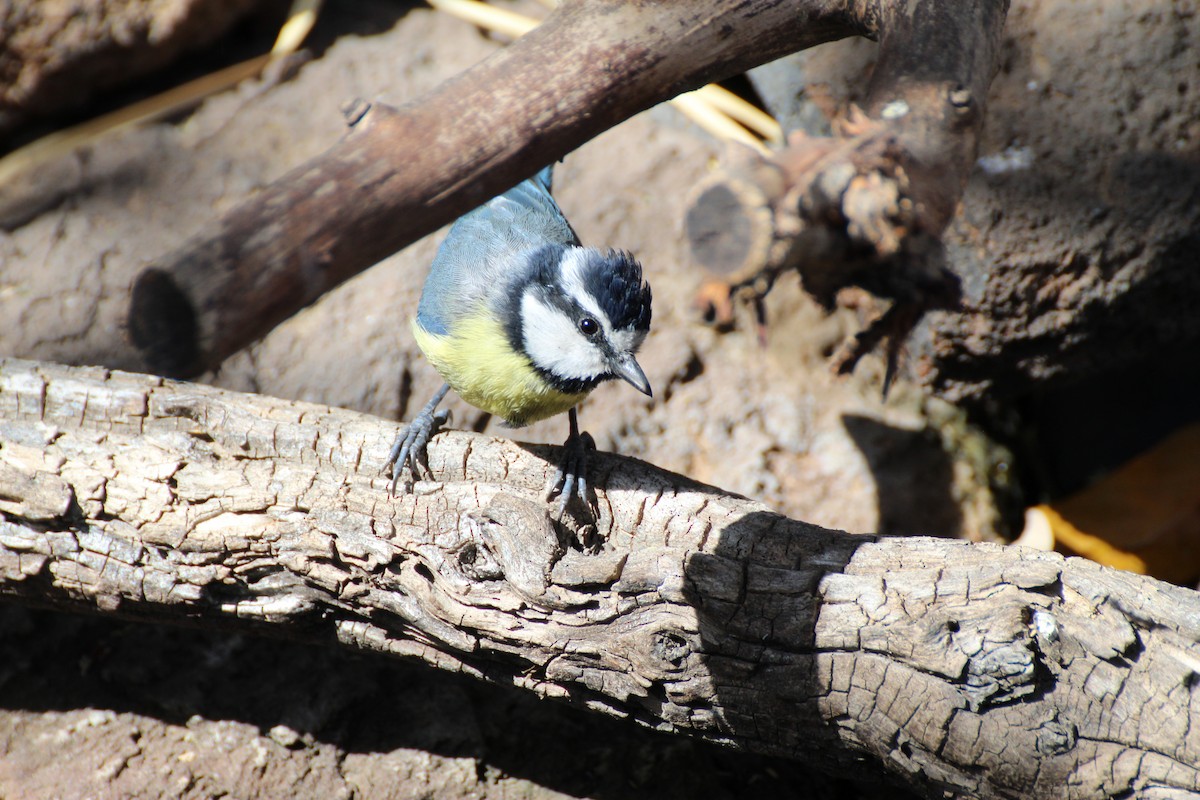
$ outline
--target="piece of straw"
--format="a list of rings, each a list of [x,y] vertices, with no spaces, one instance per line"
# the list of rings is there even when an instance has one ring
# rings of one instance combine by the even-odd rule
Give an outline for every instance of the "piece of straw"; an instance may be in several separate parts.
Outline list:
[[[724,88],[711,84],[698,90],[677,96],[669,102],[687,118],[718,139],[742,142],[764,153],[769,151],[754,133],[773,143],[783,144],[782,127],[769,115]],[[537,20],[511,11],[497,8],[479,0],[426,0],[432,7],[483,28],[516,38],[530,31],[539,24]],[[543,4],[552,8],[555,4],[554,0],[543,0]]]

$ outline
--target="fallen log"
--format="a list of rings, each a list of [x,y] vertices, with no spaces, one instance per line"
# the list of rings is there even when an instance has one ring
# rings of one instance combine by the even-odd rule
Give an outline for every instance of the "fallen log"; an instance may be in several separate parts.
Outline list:
[[[596,523],[552,519],[540,498],[558,450],[457,432],[435,436],[429,460],[436,481],[419,481],[413,493],[392,497],[382,469],[395,426],[362,414],[132,374],[10,360],[0,363],[0,592],[6,600],[287,636],[426,662],[665,730],[841,770],[870,761],[931,796],[1059,798],[1178,795],[1200,790],[1200,703],[1200,594],[1154,580],[1028,549],[913,537],[852,536],[784,518],[759,504],[619,456],[598,453],[591,466],[600,508]]]

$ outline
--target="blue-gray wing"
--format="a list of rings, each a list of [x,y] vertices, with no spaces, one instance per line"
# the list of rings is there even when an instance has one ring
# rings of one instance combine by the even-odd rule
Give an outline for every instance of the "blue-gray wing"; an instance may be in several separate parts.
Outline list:
[[[430,333],[445,334],[459,317],[478,311],[481,303],[489,302],[490,293],[506,290],[529,251],[547,244],[578,245],[579,239],[551,195],[552,166],[548,166],[535,175],[462,217],[454,223],[434,258],[418,308],[417,322]]]

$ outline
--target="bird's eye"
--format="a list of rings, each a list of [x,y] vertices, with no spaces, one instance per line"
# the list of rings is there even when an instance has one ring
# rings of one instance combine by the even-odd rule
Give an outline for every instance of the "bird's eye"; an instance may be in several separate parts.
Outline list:
[[[579,323],[579,330],[585,335],[590,337],[594,335],[599,331],[600,327],[596,320],[589,317],[584,317]]]

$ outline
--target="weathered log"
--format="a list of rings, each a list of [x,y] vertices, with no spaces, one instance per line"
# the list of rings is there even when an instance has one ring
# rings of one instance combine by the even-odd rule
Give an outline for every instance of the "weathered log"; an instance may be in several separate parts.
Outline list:
[[[0,594],[11,600],[250,629],[409,657],[671,731],[840,769],[869,759],[932,796],[1059,798],[1176,796],[1200,790],[1200,643],[1200,594],[1153,580],[1031,550],[921,538],[853,536],[785,519],[761,505],[618,456],[598,454],[592,464],[600,511],[595,526],[551,520],[540,498],[557,450],[460,433],[436,436],[429,461],[438,482],[419,481],[412,494],[390,497],[381,469],[395,426],[357,413],[109,371],[6,361],[0,369]]]

